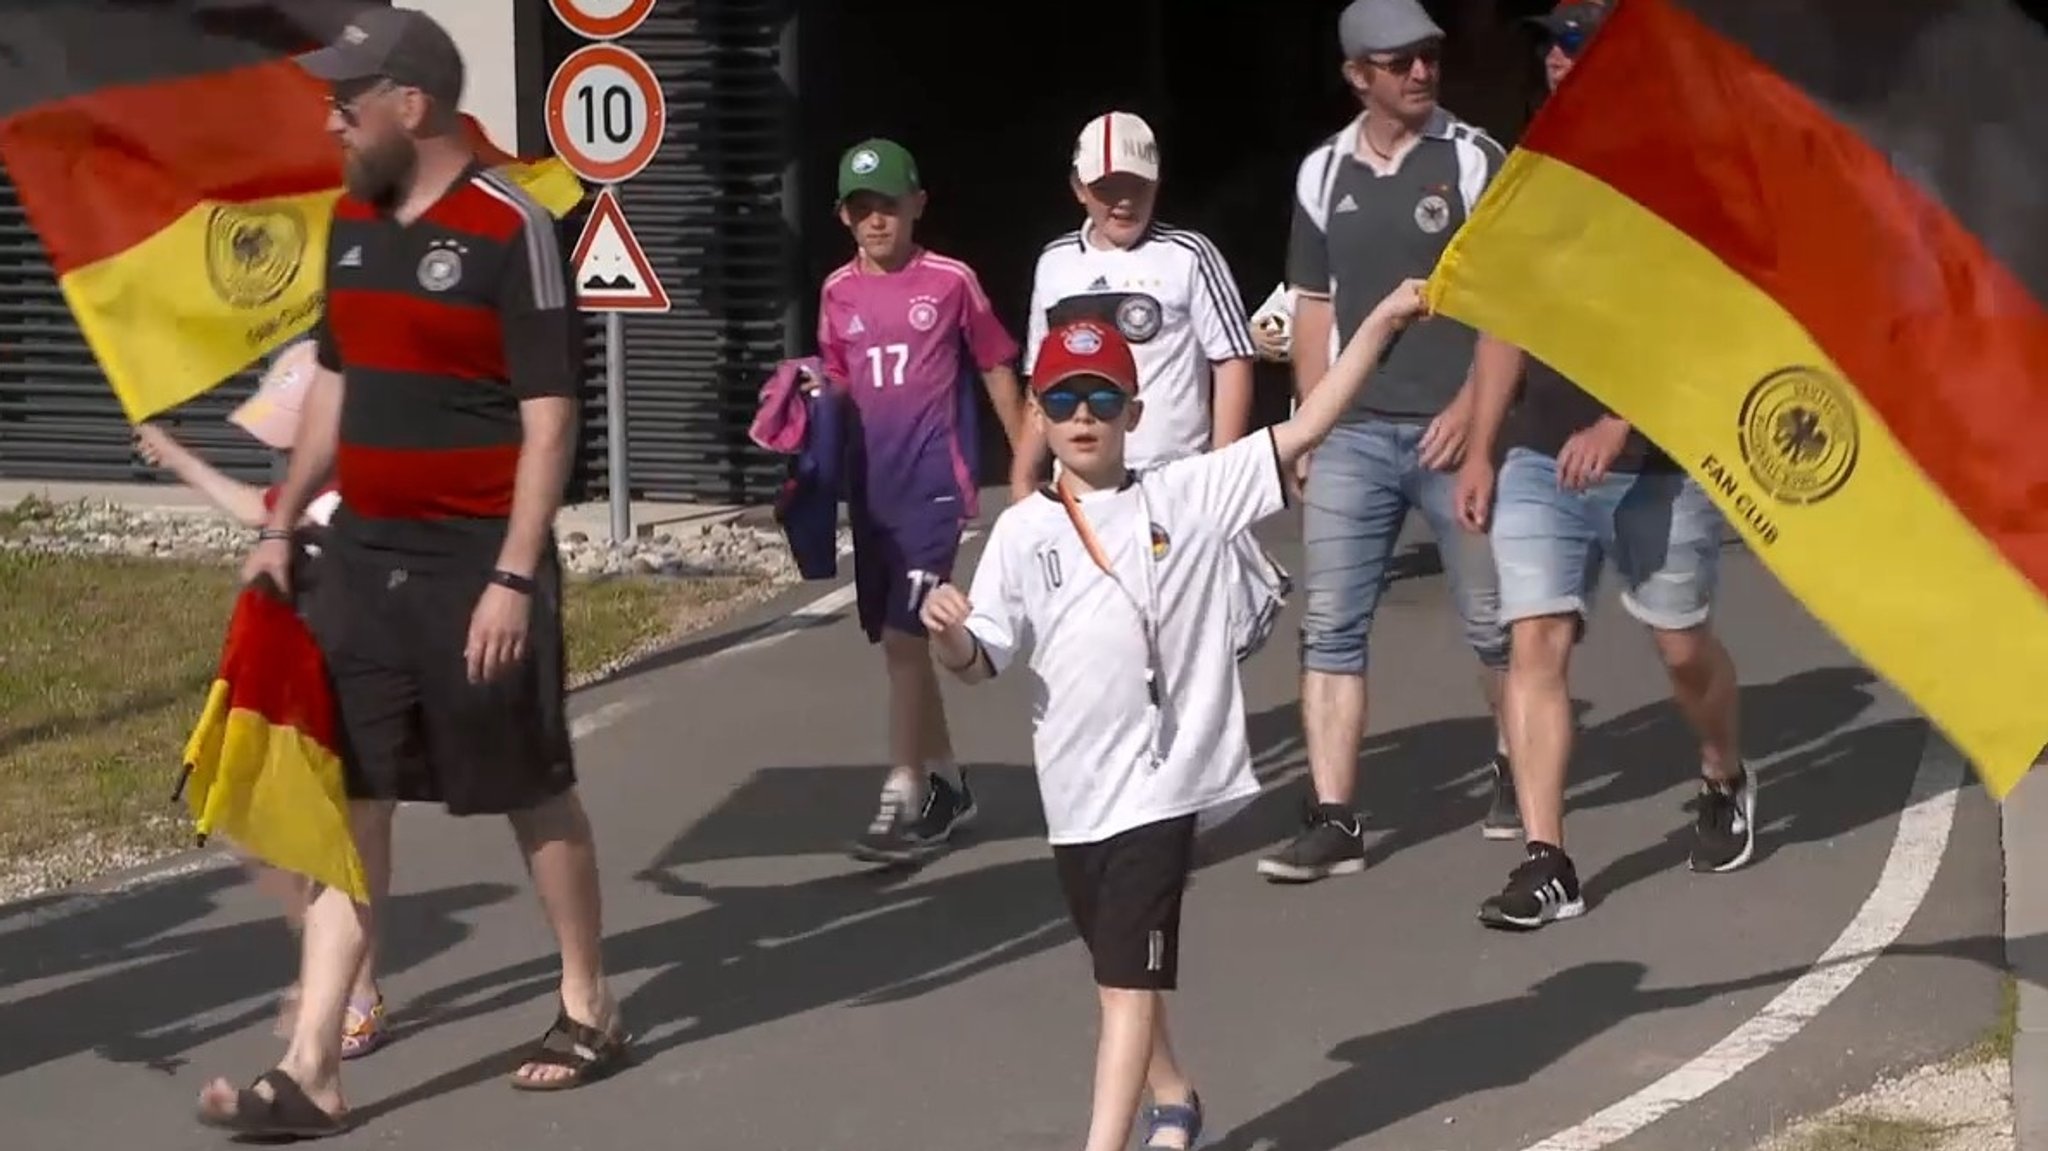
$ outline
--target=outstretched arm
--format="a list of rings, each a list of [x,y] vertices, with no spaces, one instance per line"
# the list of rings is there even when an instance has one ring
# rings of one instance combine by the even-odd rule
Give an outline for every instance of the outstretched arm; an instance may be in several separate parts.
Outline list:
[[[1348,341],[1340,357],[1303,397],[1291,418],[1273,427],[1274,445],[1283,466],[1289,466],[1324,440],[1359,393],[1396,333],[1428,312],[1422,292],[1423,280],[1408,280],[1394,290],[1373,311]],[[1301,354],[1300,336],[1297,332],[1297,362]]]

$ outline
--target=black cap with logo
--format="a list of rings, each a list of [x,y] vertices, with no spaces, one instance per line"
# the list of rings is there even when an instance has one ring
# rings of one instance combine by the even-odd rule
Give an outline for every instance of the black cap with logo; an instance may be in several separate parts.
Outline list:
[[[296,58],[314,77],[333,83],[347,83],[382,78],[403,86],[417,88],[436,100],[455,106],[460,100],[465,80],[464,66],[460,51],[444,27],[419,10],[395,7],[369,7],[358,14],[329,45]]]

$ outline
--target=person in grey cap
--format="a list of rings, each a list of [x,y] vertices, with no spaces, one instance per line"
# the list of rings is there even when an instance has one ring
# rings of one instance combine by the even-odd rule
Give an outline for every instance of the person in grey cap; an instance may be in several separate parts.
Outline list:
[[[1315,451],[1304,481],[1304,612],[1301,635],[1303,727],[1315,796],[1304,830],[1257,866],[1270,881],[1305,882],[1360,871],[1366,865],[1360,816],[1354,808],[1359,749],[1366,729],[1368,637],[1400,532],[1411,509],[1421,512],[1438,546],[1467,641],[1480,659],[1482,691],[1496,716],[1507,657],[1494,569],[1484,539],[1461,531],[1453,504],[1453,483],[1469,430],[1472,374],[1515,369],[1511,349],[1502,351],[1455,321],[1440,318],[1404,332],[1337,430]],[[1416,0],[1352,0],[1338,18],[1343,75],[1362,105],[1361,114],[1308,155],[1298,167],[1286,278],[1296,298],[1290,354],[1299,395],[1310,395],[1374,303],[1405,278],[1427,276],[1506,158],[1502,145],[1437,104],[1444,33]],[[1500,839],[1518,834],[1504,741],[1498,739],[1490,771],[1494,796],[1481,830]]]
[[[593,831],[580,800],[566,709],[560,568],[553,528],[576,446],[581,324],[554,216],[474,154],[459,112],[464,66],[449,33],[420,11],[367,7],[328,45],[300,62],[333,89],[328,125],[345,155],[345,191],[333,207],[312,372],[287,473],[242,573],[291,590],[290,532],[331,476],[339,499],[305,611],[330,677],[351,829],[367,880],[367,907],[332,887],[316,891],[305,910],[300,1006],[283,1059],[248,1088],[214,1079],[200,1093],[200,1120],[246,1137],[327,1136],[351,1125],[339,1070],[350,980],[370,952],[391,874],[391,821],[397,801],[434,802],[453,815],[506,815],[561,953],[558,1011],[543,1035],[519,1060],[512,1087],[556,1091],[594,1081],[624,1065],[627,1041],[603,965],[600,897]]]

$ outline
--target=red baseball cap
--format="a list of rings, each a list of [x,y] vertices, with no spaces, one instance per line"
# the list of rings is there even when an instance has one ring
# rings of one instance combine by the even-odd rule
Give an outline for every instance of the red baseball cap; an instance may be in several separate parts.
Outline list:
[[[1113,326],[1090,320],[1068,322],[1050,330],[1041,346],[1031,377],[1033,392],[1042,394],[1075,377],[1090,376],[1107,380],[1128,394],[1135,395],[1138,390],[1136,363],[1130,345]]]

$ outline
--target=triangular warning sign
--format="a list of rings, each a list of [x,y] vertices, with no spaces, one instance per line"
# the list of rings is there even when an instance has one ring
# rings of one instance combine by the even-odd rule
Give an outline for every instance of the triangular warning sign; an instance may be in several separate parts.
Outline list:
[[[671,307],[670,298],[658,280],[645,253],[626,220],[615,194],[609,187],[600,189],[574,251],[572,262],[580,310],[588,312],[639,311],[667,312]]]

